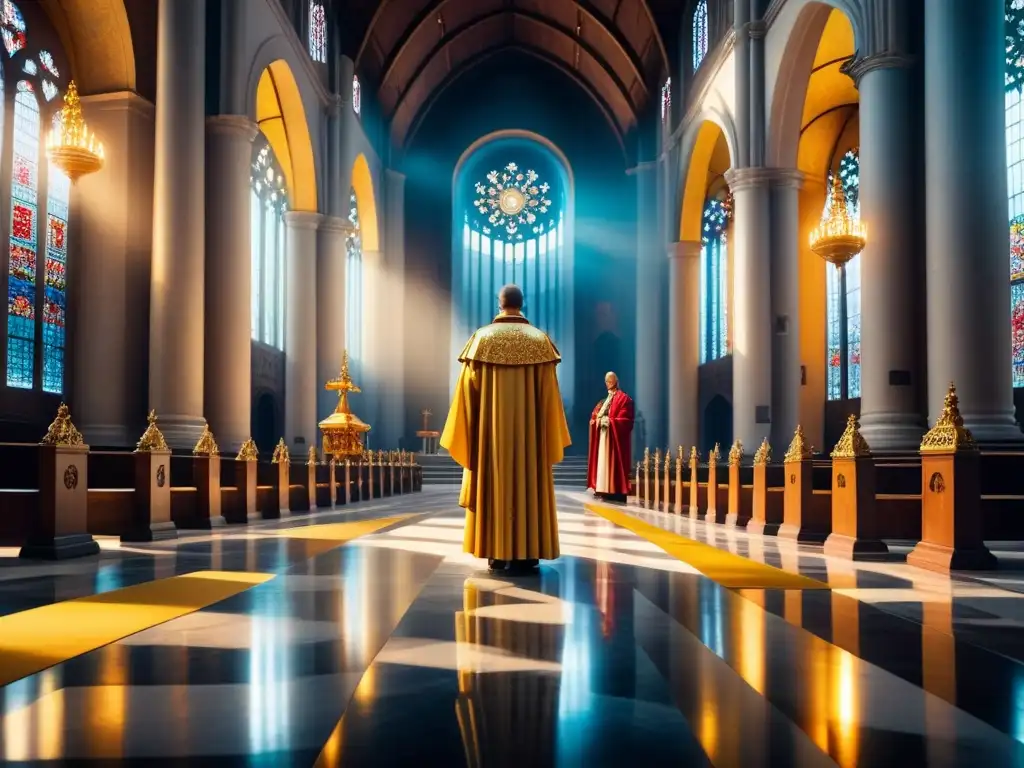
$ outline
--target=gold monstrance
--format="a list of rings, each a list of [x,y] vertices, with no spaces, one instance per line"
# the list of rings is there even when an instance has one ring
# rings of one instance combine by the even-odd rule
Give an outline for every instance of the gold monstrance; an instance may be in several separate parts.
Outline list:
[[[838,274],[839,318],[847,318],[847,288],[846,265],[863,250],[866,244],[866,230],[857,217],[848,210],[846,195],[839,173],[835,173],[830,193],[830,204],[823,213],[820,223],[810,234],[809,243],[811,250],[836,267]],[[839,337],[840,343],[840,392],[847,393],[849,370],[849,354],[847,333],[841,333]]]
[[[351,412],[348,402],[348,396],[350,392],[358,393],[362,390],[353,382],[350,376],[347,350],[343,356],[343,360],[340,376],[327,382],[325,386],[326,391],[339,391],[339,402],[334,412],[318,424],[323,436],[323,450],[325,455],[333,455],[336,460],[359,458],[363,453],[362,435],[371,429],[370,425],[366,424]]]
[[[46,150],[48,159],[74,183],[82,176],[101,170],[104,163],[104,147],[88,129],[85,122],[75,81],[70,81],[64,97],[64,103],[57,126],[53,128],[48,136]]]

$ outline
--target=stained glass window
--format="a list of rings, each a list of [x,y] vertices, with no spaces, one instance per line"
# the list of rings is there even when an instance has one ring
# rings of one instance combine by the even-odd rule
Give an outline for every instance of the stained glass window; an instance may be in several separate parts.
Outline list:
[[[841,279],[838,270],[831,265],[827,266],[827,344],[826,393],[829,400],[860,397],[861,367],[861,312],[860,258],[855,258],[845,266],[846,307],[844,318],[841,297]],[[859,217],[859,150],[851,149],[844,154],[839,163],[838,172],[845,194],[848,208],[852,216]],[[845,395],[842,386],[844,367],[847,382]],[[829,214],[830,202],[826,197],[825,215]],[[846,361],[842,360],[842,347],[846,346]],[[831,173],[828,182],[831,187],[832,179]]]
[[[59,394],[63,391],[66,332],[66,275],[68,226],[70,199],[70,179],[51,164],[48,169],[47,226],[42,327],[43,351],[42,386],[44,391]],[[52,127],[58,132],[61,128],[61,113],[55,113]]]
[[[285,257],[284,234],[284,216],[288,205],[285,178],[269,145],[262,142],[255,147],[250,180],[251,185],[250,210],[252,267],[251,282],[251,326],[253,339],[280,349],[284,345],[283,326],[283,291]]]
[[[324,3],[312,1],[309,4],[309,50],[311,58],[317,63],[327,63],[327,24]]]
[[[661,118],[663,122],[669,121],[671,114],[671,77],[669,77],[663,85],[661,93]]]
[[[729,280],[728,269],[727,228],[731,218],[731,206],[726,198],[713,197],[706,200],[702,221],[701,275],[700,282],[700,320],[701,364],[729,354],[728,314]]]
[[[12,387],[30,388],[34,386],[35,314],[36,294],[38,209],[37,205],[40,116],[37,100],[29,82],[19,81],[15,98],[14,115],[10,244],[7,384]]]
[[[362,380],[363,342],[363,258],[360,222],[356,195],[354,189],[350,191],[350,206],[349,221],[351,228],[346,240],[346,264],[345,337],[346,348],[349,354],[350,370],[357,382]]]
[[[45,70],[51,74],[54,78],[59,78],[60,74],[57,68],[52,55],[48,50],[42,50],[39,54],[39,60]]]
[[[2,13],[2,27],[0,31],[2,35],[4,46],[9,56],[12,57],[26,46],[26,24],[20,11],[12,0],[3,0]]]
[[[694,72],[698,69],[708,51],[708,7],[707,0],[699,0],[694,12],[692,30],[693,64]]]
[[[43,79],[42,82],[42,91],[47,102],[52,101],[54,97],[58,95],[58,89],[56,85],[49,80]]]
[[[357,75],[354,74],[352,84],[352,104],[353,110],[357,116],[361,114],[361,84]]]
[[[1024,10],[1019,0],[1007,0],[1006,6],[1007,68],[1006,73],[1005,116],[1008,174],[1009,267],[1011,286],[1011,360],[1012,382],[1014,387],[1024,387],[1024,116],[1020,89],[1024,81],[1024,58],[1020,56],[1023,28],[1020,20]]]

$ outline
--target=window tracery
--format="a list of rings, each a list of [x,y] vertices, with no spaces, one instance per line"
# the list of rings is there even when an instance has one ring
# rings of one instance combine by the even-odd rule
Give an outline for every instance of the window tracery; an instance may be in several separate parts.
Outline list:
[[[309,4],[309,27],[308,32],[309,38],[308,43],[310,56],[315,63],[327,63],[327,23],[324,3],[312,1]]]
[[[826,396],[830,400],[859,398],[861,393],[861,299],[860,258],[855,258],[845,266],[846,305],[844,318],[842,310],[840,277],[837,268],[827,266],[827,359]],[[859,217],[859,150],[851,149],[844,154],[839,163],[838,173],[846,198],[848,210],[852,216]],[[847,390],[843,393],[842,388],[844,364],[846,370]],[[825,215],[830,211],[830,199],[826,196]],[[847,351],[845,363],[842,357],[842,350],[845,345]],[[828,183],[830,188],[833,174],[829,173]]]
[[[728,327],[729,305],[729,262],[727,242],[727,229],[732,217],[732,204],[731,197],[728,193],[721,197],[711,197],[706,200],[702,217],[700,299],[700,330],[701,364],[723,357],[731,352]]]
[[[346,239],[346,275],[345,286],[346,290],[345,311],[345,340],[352,376],[359,382],[362,378],[363,344],[363,256],[360,221],[356,194],[353,188],[350,192],[349,233]]]
[[[697,70],[707,54],[708,50],[708,7],[707,0],[699,0],[693,14],[692,35],[693,71]]]
[[[352,88],[352,105],[354,113],[358,116],[361,114],[361,84],[357,75],[353,75]]]

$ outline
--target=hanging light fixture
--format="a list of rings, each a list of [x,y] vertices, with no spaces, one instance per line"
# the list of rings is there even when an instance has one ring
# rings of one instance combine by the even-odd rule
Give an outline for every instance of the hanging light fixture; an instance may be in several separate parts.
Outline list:
[[[64,98],[64,105],[60,114],[60,125],[50,131],[47,141],[47,158],[74,183],[82,176],[101,170],[105,160],[103,146],[87,128],[83,115],[76,84],[73,79],[68,85]]]
[[[857,218],[851,215],[848,209],[845,192],[838,173],[833,176],[833,181],[830,193],[830,203],[819,224],[810,234],[810,248],[825,260],[841,269],[845,265],[862,251],[866,243],[866,230]]]

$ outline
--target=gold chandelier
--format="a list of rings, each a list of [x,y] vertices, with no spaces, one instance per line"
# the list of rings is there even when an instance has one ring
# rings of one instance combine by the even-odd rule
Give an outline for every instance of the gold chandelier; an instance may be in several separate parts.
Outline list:
[[[76,84],[73,79],[68,85],[64,98],[64,105],[61,111],[60,127],[50,130],[47,141],[47,158],[74,183],[82,176],[101,170],[105,160],[103,146],[87,128],[83,115]]]
[[[842,267],[862,251],[866,243],[866,228],[848,210],[845,192],[838,174],[835,174],[830,192],[830,205],[819,224],[810,234],[810,248],[822,258],[838,267]]]

